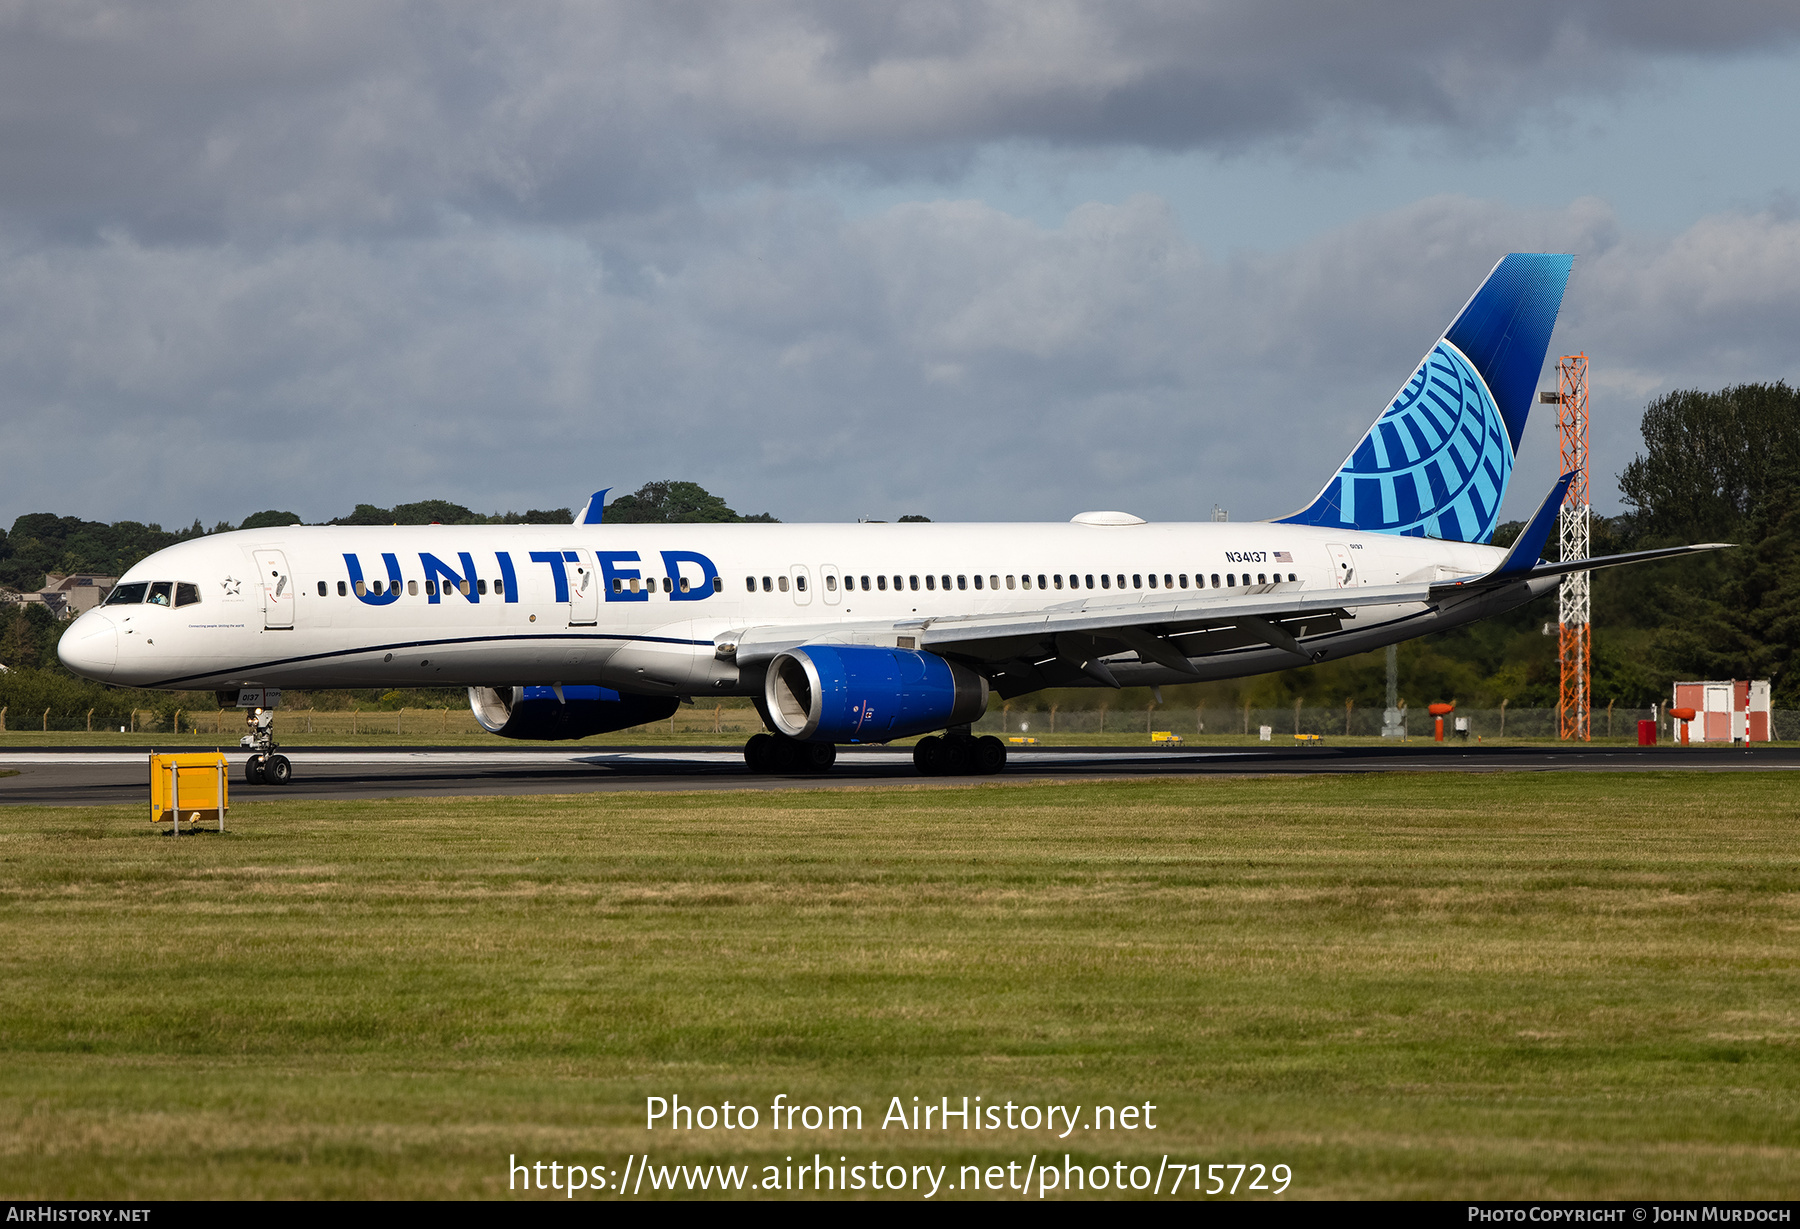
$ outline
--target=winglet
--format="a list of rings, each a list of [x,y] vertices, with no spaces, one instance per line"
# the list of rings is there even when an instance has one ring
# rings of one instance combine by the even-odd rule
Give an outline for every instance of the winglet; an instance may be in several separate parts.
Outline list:
[[[574,523],[581,524],[599,524],[603,522],[603,514],[605,499],[611,488],[605,488],[592,494],[585,510]]]
[[[1492,575],[1497,577],[1526,572],[1536,567],[1558,517],[1569,487],[1575,476],[1574,471],[1561,476],[1523,530],[1502,564]]]

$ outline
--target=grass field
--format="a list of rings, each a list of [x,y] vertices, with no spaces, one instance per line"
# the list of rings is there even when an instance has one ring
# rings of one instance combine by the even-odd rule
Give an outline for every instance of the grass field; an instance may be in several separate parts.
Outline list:
[[[984,1164],[1073,1155],[1084,1162],[1290,1164],[1293,1197],[1791,1197],[1800,1179],[1800,870],[1794,855],[1800,796],[1790,775],[1511,775],[1356,777],[332,803],[260,801],[233,809],[231,832],[174,839],[150,834],[139,809],[0,809],[0,1194],[8,1197],[505,1196],[508,1157],[622,1167],[625,1156],[785,1164],[784,1157]],[[889,1097],[1158,1106],[1154,1133],[879,1131]],[[692,1102],[861,1104],[864,1131],[729,1132],[646,1133],[643,1098],[675,1093]]]

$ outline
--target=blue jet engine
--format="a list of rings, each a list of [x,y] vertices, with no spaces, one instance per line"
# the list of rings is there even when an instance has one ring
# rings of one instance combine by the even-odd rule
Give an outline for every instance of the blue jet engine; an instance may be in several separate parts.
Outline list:
[[[872,646],[809,645],[781,652],[771,661],[765,677],[765,699],[769,716],[781,734],[806,742],[883,742],[973,722],[985,712],[989,691],[986,679],[970,669],[928,652]]]
[[[680,704],[676,698],[624,694],[595,685],[482,688],[469,687],[470,706],[478,723],[489,733],[508,738],[531,740],[572,740],[669,718]]]

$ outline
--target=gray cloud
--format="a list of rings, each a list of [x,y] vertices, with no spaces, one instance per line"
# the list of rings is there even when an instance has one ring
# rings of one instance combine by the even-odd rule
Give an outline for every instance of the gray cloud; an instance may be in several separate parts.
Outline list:
[[[1770,0],[1694,5],[1642,0],[1511,0],[1450,6],[1418,0],[1350,5],[1314,0],[1232,0],[1200,5],[1088,0],[948,0],[864,6],[773,0],[763,3],[529,3],[420,6],[395,0],[293,4],[17,0],[0,12],[0,210],[20,224],[71,237],[122,227],[146,239],[264,238],[313,233],[419,233],[453,214],[566,223],[679,204],[699,189],[737,186],[847,163],[891,170],[950,165],[984,143],[1002,140],[1221,149],[1274,140],[1336,146],[1372,126],[1399,124],[1472,134],[1504,133],[1523,112],[1586,90],[1613,88],[1660,58],[1731,54],[1788,42],[1800,27],[1800,9]]]
[[[1790,340],[1800,322],[1800,221],[1768,214],[1711,216],[1673,238],[1628,234],[1599,201],[1539,212],[1446,196],[1366,219],[1282,252],[1218,259],[1189,242],[1160,198],[1083,207],[1052,229],[970,202],[913,203],[855,220],[810,197],[767,194],[574,232],[475,225],[377,242],[314,237],[266,246],[151,244],[117,233],[98,243],[47,243],[27,235],[0,246],[0,427],[9,445],[0,518],[50,507],[92,516],[211,520],[273,505],[324,518],[360,501],[445,496],[482,508],[539,506],[660,477],[694,477],[742,507],[802,520],[922,512],[941,518],[1060,518],[1088,506],[1122,506],[1159,520],[1201,516],[1216,499],[1242,518],[1277,515],[1310,498],[1501,252],[1523,248],[1579,253],[1555,347],[1593,355],[1598,488],[1629,456],[1643,399],[1669,387],[1799,375]],[[1527,509],[1553,477],[1554,431],[1546,420],[1531,431],[1511,510]]]

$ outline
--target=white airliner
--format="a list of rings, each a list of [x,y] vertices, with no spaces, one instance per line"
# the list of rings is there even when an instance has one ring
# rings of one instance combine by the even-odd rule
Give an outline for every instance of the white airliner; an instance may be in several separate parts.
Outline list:
[[[1047,687],[1163,685],[1249,675],[1352,655],[1507,610],[1549,592],[1562,573],[1700,550],[1715,544],[1544,565],[1539,558],[1571,476],[1564,475],[1510,551],[1489,546],[1570,268],[1569,256],[1515,253],[1502,259],[1320,494],[1302,511],[1265,523],[1150,523],[1121,512],[1085,512],[1061,524],[605,525],[601,496],[570,526],[291,527],[222,533],[166,548],[130,568],[104,605],[79,617],[58,645],[62,663],[83,677],[137,687],[170,689],[467,687],[475,717],[492,734],[519,739],[574,739],[667,717],[690,697],[751,696],[771,732],[750,738],[745,758],[756,771],[824,771],[841,743],[878,743],[923,734],[914,759],[924,773],[1000,771],[1005,745],[969,734],[994,692],[1008,698]],[[292,768],[252,757],[249,776],[285,782]]]

